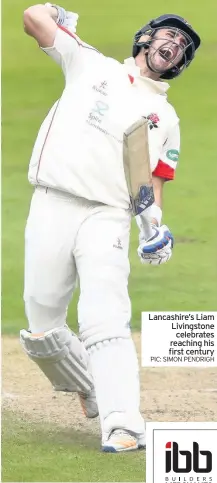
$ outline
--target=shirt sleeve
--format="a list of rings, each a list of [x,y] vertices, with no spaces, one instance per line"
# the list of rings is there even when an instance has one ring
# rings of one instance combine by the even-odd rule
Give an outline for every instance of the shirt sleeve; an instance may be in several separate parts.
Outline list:
[[[180,130],[178,122],[174,127],[171,128],[167,138],[164,143],[160,154],[158,163],[155,169],[152,174],[159,177],[163,178],[166,180],[173,180],[175,176],[175,173],[179,157],[180,149]]]
[[[68,72],[72,65],[74,66],[78,64],[81,60],[81,54],[80,50],[83,45],[82,41],[79,38],[75,33],[73,33],[66,28],[62,26],[58,26],[53,46],[52,47],[40,48],[48,55],[57,63],[61,66],[66,77]]]

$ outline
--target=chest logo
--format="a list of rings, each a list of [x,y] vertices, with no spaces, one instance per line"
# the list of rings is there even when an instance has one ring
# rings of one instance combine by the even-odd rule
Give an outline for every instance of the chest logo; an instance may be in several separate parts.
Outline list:
[[[160,120],[157,114],[156,113],[152,113],[147,116],[143,116],[148,120],[149,129],[157,128],[159,127],[158,124]]]
[[[97,91],[99,93],[104,96],[105,96],[109,95],[107,93],[107,87],[108,85],[106,80],[104,81],[102,81],[99,85],[95,85],[93,86],[93,90]]]

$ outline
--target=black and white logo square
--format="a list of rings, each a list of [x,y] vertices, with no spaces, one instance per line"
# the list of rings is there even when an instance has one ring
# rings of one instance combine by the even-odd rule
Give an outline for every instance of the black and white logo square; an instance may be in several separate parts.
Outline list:
[[[147,438],[147,483],[217,483],[217,423],[155,423],[158,427],[152,428],[152,438]],[[152,448],[148,446],[151,444]]]

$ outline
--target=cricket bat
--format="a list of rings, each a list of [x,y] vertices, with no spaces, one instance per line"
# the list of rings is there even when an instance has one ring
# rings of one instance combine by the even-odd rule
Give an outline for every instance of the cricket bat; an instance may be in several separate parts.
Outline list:
[[[144,214],[141,218],[146,239],[150,238],[153,235],[149,219],[145,215],[145,210],[154,203],[154,196],[152,180],[152,175],[150,165],[149,149],[148,144],[148,122],[146,118],[141,118],[133,124],[124,132],[123,141],[123,161],[126,181],[131,203],[133,215]]]

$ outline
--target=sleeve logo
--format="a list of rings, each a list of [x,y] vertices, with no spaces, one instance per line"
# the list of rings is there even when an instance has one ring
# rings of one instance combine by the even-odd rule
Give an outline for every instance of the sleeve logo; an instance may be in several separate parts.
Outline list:
[[[166,154],[167,158],[175,162],[177,162],[179,157],[179,151],[175,149],[171,149],[167,151]]]

